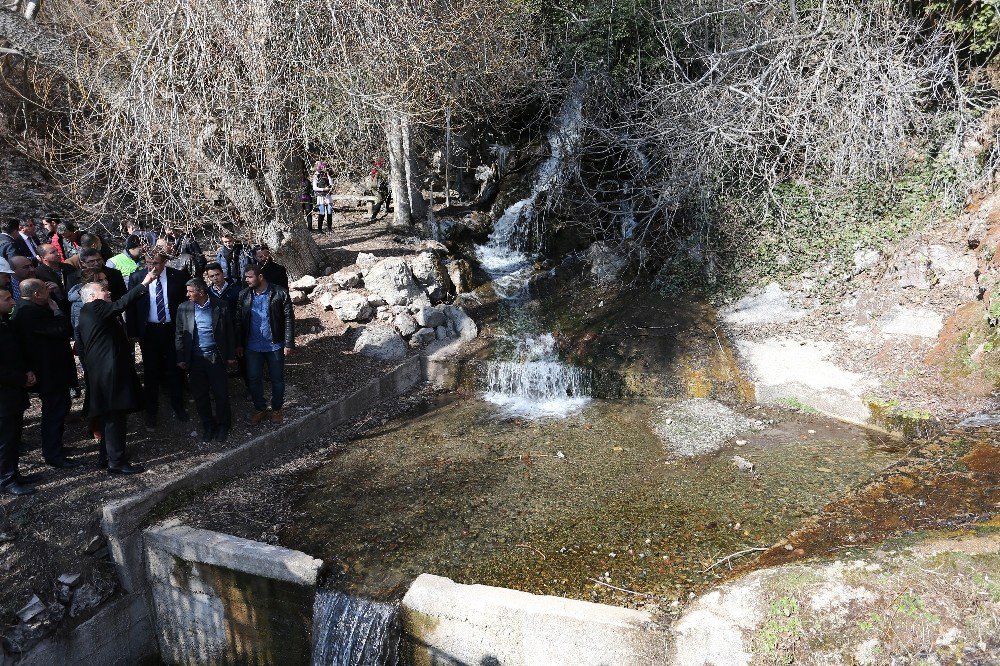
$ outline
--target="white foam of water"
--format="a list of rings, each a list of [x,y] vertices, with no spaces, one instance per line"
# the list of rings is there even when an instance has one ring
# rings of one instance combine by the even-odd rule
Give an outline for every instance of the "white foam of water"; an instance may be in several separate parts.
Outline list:
[[[531,418],[554,416],[565,416],[580,410],[589,402],[590,375],[587,370],[565,364],[558,360],[555,338],[551,333],[527,336],[518,340],[512,361],[490,361],[486,367],[486,388],[484,399],[501,407],[508,412]]]

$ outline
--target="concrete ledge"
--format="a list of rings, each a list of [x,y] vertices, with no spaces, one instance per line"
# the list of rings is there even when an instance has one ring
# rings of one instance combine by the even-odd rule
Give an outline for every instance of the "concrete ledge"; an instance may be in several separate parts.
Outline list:
[[[230,451],[223,453],[167,482],[134,496],[110,503],[103,507],[101,524],[115,562],[122,585],[129,592],[142,592],[145,585],[141,533],[147,515],[161,502],[176,491],[205,485],[241,474],[293,449],[303,441],[361,415],[379,401],[405,393],[423,379],[421,357],[411,357],[384,376],[375,379],[352,395],[318,409],[299,419]]]
[[[166,525],[147,529],[145,533],[147,547],[152,547],[190,562],[199,562],[229,568],[249,574],[306,586],[315,586],[322,561],[296,551],[211,531],[178,525]]]
[[[646,612],[549,596],[541,596],[503,588],[458,584],[446,578],[423,573],[409,588],[402,603],[404,629],[413,664],[418,666],[436,664],[503,664],[507,666],[580,666],[592,664],[623,666],[666,664],[670,640],[667,634]]]
[[[111,665],[138,664],[156,656],[156,644],[145,600],[137,595],[128,595],[110,602],[94,616],[74,629],[66,636],[49,638],[28,653],[16,663],[20,666],[49,666],[56,664],[71,666]]]

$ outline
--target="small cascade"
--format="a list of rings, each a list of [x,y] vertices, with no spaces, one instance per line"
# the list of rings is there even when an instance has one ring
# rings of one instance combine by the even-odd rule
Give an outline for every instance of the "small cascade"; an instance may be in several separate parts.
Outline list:
[[[487,243],[476,248],[477,256],[483,268],[497,281],[501,280],[504,294],[510,294],[511,278],[516,273],[526,281],[525,269],[532,265],[530,253],[539,249],[545,238],[544,217],[539,208],[558,195],[564,186],[568,171],[567,166],[580,142],[583,117],[583,98],[584,86],[581,81],[568,96],[560,110],[554,127],[547,137],[551,155],[537,168],[533,188],[527,197],[509,206],[496,222]]]
[[[398,604],[378,602],[333,591],[318,591],[314,605],[313,648],[313,666],[398,666],[402,634]]]
[[[527,336],[518,341],[514,360],[487,362],[486,369],[484,399],[518,415],[530,417],[564,416],[578,410],[590,400],[590,373],[585,369],[567,365],[558,360],[554,336],[550,334]]]

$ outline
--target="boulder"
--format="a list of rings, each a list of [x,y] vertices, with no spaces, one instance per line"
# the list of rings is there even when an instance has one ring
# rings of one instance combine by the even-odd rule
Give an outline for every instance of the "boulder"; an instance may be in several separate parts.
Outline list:
[[[359,287],[363,285],[362,271],[355,268],[345,268],[333,274],[333,278],[337,285],[342,289],[347,289]]]
[[[409,266],[414,277],[433,302],[439,302],[447,296],[450,290],[451,282],[439,258],[433,252],[425,251],[408,258]]]
[[[445,306],[443,309],[449,323],[459,338],[463,340],[470,340],[475,339],[478,335],[478,327],[475,322],[462,308],[455,306]]]
[[[372,310],[366,298],[359,294],[351,292],[343,292],[329,298],[324,307],[329,310],[334,310],[339,318],[345,322],[353,321],[364,322],[369,320],[372,315]]]
[[[392,328],[380,326],[372,326],[365,329],[356,341],[354,348],[355,352],[374,358],[387,361],[396,361],[401,360],[406,356],[407,346],[402,337]]]
[[[445,270],[453,287],[456,294],[464,293],[472,290],[473,286],[472,273],[471,268],[466,260],[447,260],[443,262]]]
[[[920,253],[914,253],[913,255],[903,258],[896,266],[898,274],[899,286],[902,289],[914,288],[920,290],[928,290],[932,287],[932,282],[928,272],[930,265],[930,261],[928,257]]]
[[[306,275],[289,284],[289,290],[297,290],[304,293],[308,293],[317,287],[317,279],[310,275]]]
[[[419,295],[423,294],[423,290],[415,279],[408,263],[404,258],[396,257],[380,261],[370,268],[364,276],[364,281],[368,290],[379,296],[391,305],[406,304]]]
[[[387,304],[386,301],[377,295],[373,294],[368,294],[367,298],[369,305],[374,308],[380,308],[388,305]]]
[[[627,266],[627,259],[608,243],[599,241],[592,244],[588,250],[588,260],[590,264],[590,275],[601,285],[610,285],[617,281]]]
[[[435,328],[446,323],[447,317],[441,308],[433,307],[421,307],[415,314],[416,322],[422,327]]]
[[[855,252],[853,256],[854,270],[854,274],[859,274],[876,266],[881,256],[880,252],[876,250],[868,248],[869,249],[861,249]]]
[[[419,327],[416,321],[407,313],[396,314],[392,321],[393,325],[403,337],[408,337],[415,333]]]
[[[362,272],[365,272],[377,263],[378,259],[374,254],[361,252],[357,256],[355,264]]]
[[[971,254],[957,251],[942,245],[930,245],[927,249],[927,255],[931,269],[940,284],[945,285],[963,284],[967,277],[974,276],[978,268],[978,262]]]
[[[411,345],[424,346],[436,340],[436,331],[432,328],[420,328],[411,336],[410,341]]]
[[[309,303],[309,299],[308,295],[304,292],[296,289],[291,289],[289,292],[289,297],[291,301],[294,305],[303,305]]]
[[[435,328],[435,335],[437,340],[443,340],[449,337],[449,332],[447,326],[441,325]]]

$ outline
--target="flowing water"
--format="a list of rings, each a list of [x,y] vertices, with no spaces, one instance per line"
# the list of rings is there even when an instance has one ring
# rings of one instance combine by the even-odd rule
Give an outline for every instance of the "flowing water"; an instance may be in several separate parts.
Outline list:
[[[313,631],[313,666],[393,666],[398,662],[401,640],[401,630],[398,604],[378,602],[334,591],[321,590],[317,594],[314,606]]]

